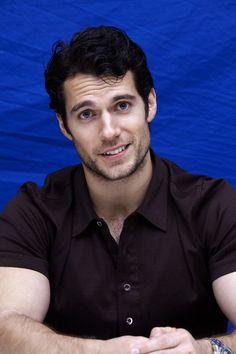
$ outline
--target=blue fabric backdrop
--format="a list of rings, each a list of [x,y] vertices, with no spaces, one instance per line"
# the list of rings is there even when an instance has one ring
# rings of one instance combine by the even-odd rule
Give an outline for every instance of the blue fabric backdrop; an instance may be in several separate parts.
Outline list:
[[[236,118],[236,0],[144,0],[81,0],[39,0],[1,0],[0,5],[0,118],[0,209],[15,193],[20,184],[27,180],[33,180],[41,184],[46,174],[66,165],[77,163],[78,158],[72,146],[60,135],[54,115],[48,108],[48,99],[44,90],[43,71],[50,55],[52,43],[59,39],[69,39],[72,33],[87,26],[103,24],[118,26],[127,31],[129,35],[143,47],[147,54],[150,67],[153,73],[158,93],[159,112],[152,126],[152,145],[159,154],[175,161],[189,171],[216,176],[225,177],[236,187]]]
[[[41,184],[46,174],[65,165],[77,163],[78,158],[71,145],[60,135],[54,115],[48,108],[48,99],[44,90],[43,71],[50,55],[52,43],[59,39],[69,39],[72,33],[87,26],[102,24],[114,25],[122,28],[145,49],[158,92],[159,112],[152,126],[152,145],[159,154],[173,160],[188,170],[213,176],[225,177],[236,187],[236,163],[235,159],[236,145],[236,50],[236,0],[230,0],[181,0],[130,0],[90,0],[77,1],[39,0],[0,0],[0,68],[1,74],[0,89],[0,209],[15,193],[20,184],[27,180],[33,180]]]

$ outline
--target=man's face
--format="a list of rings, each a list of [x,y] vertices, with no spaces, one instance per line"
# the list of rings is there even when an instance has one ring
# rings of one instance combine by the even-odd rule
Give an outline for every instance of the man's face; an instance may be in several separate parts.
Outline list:
[[[69,132],[66,130],[60,116],[58,116],[60,127],[64,135],[74,142],[77,151],[80,157],[86,172],[100,177],[106,180],[117,180],[122,179],[131,175],[139,169],[148,153],[150,141],[150,136],[148,124],[154,118],[156,111],[156,102],[154,89],[149,96],[149,113],[146,115],[143,101],[136,89],[132,73],[128,71],[123,79],[118,81],[107,78],[105,82],[102,79],[92,75],[82,74],[78,74],[74,77],[65,81],[64,88],[67,122]]]

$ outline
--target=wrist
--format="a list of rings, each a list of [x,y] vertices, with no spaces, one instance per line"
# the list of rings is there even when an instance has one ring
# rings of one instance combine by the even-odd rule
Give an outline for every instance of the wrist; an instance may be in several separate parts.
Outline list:
[[[82,353],[85,354],[91,353],[92,354],[102,354],[103,352],[104,340],[92,339],[85,339],[85,341],[83,343],[84,345]]]
[[[72,354],[89,354],[87,353],[94,354],[102,354],[103,352],[102,350],[104,341],[96,339],[73,337],[66,336],[59,334],[60,335],[56,335],[62,339],[60,340],[57,339],[58,346],[59,344],[61,351],[59,352],[63,352],[63,351],[67,352],[67,350]]]
[[[210,344],[211,342],[212,349],[212,353],[215,354],[233,354],[232,350],[223,343],[220,339],[216,338],[209,338]]]
[[[200,353],[203,354],[213,354],[212,350],[212,346],[210,341],[208,340],[210,339],[199,339],[201,340],[197,340],[199,347]]]

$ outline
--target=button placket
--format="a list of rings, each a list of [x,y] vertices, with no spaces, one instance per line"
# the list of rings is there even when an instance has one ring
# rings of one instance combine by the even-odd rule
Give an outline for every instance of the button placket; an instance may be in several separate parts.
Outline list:
[[[134,225],[126,220],[125,222],[120,240],[118,258],[118,265],[117,267],[119,296],[118,295],[119,321],[119,329],[121,335],[135,335],[138,333],[139,323],[139,289],[138,264],[136,243],[135,238],[131,235],[135,233],[133,229]]]

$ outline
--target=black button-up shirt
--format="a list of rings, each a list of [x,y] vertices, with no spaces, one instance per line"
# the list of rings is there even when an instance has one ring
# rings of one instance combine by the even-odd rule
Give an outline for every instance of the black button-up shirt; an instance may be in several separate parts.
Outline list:
[[[153,175],[145,197],[140,207],[125,220],[119,244],[114,241],[105,222],[94,213],[86,183],[82,166],[69,167],[48,176],[42,189],[31,183],[24,184],[17,196],[6,207],[0,219],[0,265],[29,268],[41,272],[48,277],[51,285],[51,302],[45,322],[62,333],[106,339],[122,335],[149,335],[153,326],[171,326],[187,328],[196,337],[207,336],[225,331],[227,320],[218,307],[213,295],[211,284],[218,277],[236,270],[236,191],[224,180],[192,175],[184,171],[169,161],[159,158],[152,151]]]

